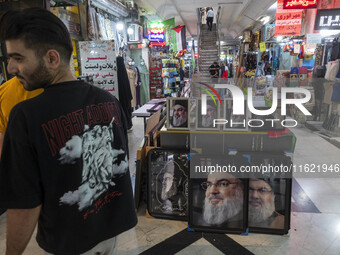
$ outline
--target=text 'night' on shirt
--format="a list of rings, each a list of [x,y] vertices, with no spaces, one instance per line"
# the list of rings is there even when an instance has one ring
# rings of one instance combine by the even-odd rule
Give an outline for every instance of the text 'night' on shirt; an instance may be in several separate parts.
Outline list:
[[[0,171],[0,207],[17,209],[32,208],[43,204],[38,226],[37,240],[40,246],[49,253],[66,255],[82,253],[90,249],[100,242],[117,235],[135,226],[137,222],[132,195],[132,190],[128,162],[128,148],[126,130],[126,121],[118,100],[103,90],[87,84],[81,81],[73,81],[48,86],[42,94],[34,98],[18,104],[12,111],[5,138]]]

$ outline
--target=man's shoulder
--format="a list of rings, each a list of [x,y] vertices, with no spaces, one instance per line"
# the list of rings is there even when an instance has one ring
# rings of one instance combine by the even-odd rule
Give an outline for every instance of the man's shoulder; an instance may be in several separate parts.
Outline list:
[[[0,86],[0,93],[3,93],[10,88],[19,88],[19,90],[21,85],[22,88],[23,89],[22,85],[20,83],[20,81],[15,77],[7,81]]]

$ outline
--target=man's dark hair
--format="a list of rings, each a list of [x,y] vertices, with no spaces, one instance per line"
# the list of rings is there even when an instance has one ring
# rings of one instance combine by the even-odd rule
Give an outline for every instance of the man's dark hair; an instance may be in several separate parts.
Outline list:
[[[8,11],[1,16],[0,23],[0,41],[11,40],[16,40],[18,39],[23,40],[25,47],[34,50],[38,57],[45,55],[48,50],[53,49],[57,50],[61,57],[61,61],[68,64],[73,50],[71,39],[67,28],[61,20],[49,11],[44,9],[34,7],[36,8],[29,8],[18,11]]]
[[[218,63],[217,62],[213,62],[214,65],[218,65]]]

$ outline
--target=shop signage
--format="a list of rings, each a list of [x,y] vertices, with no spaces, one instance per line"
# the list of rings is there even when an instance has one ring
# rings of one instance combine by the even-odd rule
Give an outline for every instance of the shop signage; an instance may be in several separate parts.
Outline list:
[[[284,0],[283,9],[302,9],[317,8],[317,0]]]
[[[299,36],[301,31],[302,17],[303,17],[302,10],[287,10],[283,9],[284,1],[285,0],[278,0],[277,5],[277,9],[275,27],[275,36]]]
[[[165,38],[164,29],[164,25],[161,23],[152,23],[151,26],[150,32],[148,36],[149,41],[152,42],[164,42]]]
[[[156,34],[150,33],[149,36],[149,40],[152,41],[164,41],[165,37],[164,34]]]
[[[325,29],[334,30],[340,30],[340,9],[321,9],[323,10],[318,10],[317,13],[315,24],[315,30],[321,30]]]
[[[150,31],[151,33],[156,34],[164,34],[165,31],[164,28],[152,28]]]
[[[149,47],[165,47],[165,42],[150,42],[149,45]]]
[[[81,63],[81,72],[83,76],[92,76],[95,85],[109,92],[113,95],[119,98],[118,91],[118,86],[116,66],[116,60],[115,45],[114,41],[80,41],[79,44],[79,51]]]
[[[266,43],[265,42],[261,42],[260,45],[260,52],[265,52],[266,50]]]
[[[307,44],[320,44],[322,39],[321,35],[319,34],[307,34]]]
[[[153,28],[164,28],[164,24],[160,23],[152,23],[150,26],[151,30]]]

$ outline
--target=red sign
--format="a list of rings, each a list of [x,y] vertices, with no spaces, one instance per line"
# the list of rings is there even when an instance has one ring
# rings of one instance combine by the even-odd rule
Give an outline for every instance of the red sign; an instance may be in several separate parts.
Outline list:
[[[149,47],[157,47],[155,46],[160,47],[165,47],[165,42],[150,42],[149,45]]]
[[[284,0],[283,9],[302,9],[317,8],[317,0]]]
[[[165,31],[164,28],[152,28],[150,31],[151,33],[156,34],[164,34]]]
[[[283,0],[278,0],[277,5],[277,9],[275,27],[275,36],[299,36],[301,32],[302,16],[302,10],[285,10],[283,9],[284,3],[287,1]]]

